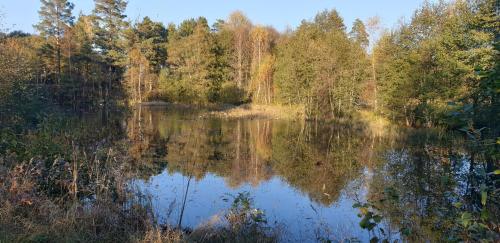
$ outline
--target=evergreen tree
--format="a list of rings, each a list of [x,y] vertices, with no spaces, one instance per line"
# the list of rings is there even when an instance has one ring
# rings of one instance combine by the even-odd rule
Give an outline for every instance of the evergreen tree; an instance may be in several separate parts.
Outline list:
[[[368,47],[369,43],[369,37],[364,24],[360,19],[356,19],[353,24],[351,32],[349,33],[350,37],[354,40],[354,42],[358,44],[362,47],[366,49]]]
[[[386,113],[396,120],[404,119],[407,125],[418,125],[433,126],[437,125],[458,126],[474,126],[473,121],[481,121],[482,125],[494,126],[480,113],[489,114],[491,113],[482,111],[482,107],[495,107],[496,93],[492,92],[494,88],[496,58],[498,54],[494,47],[495,39],[499,30],[487,26],[495,26],[496,20],[481,21],[485,16],[481,14],[481,6],[488,6],[488,1],[482,1],[424,4],[414,15],[410,23],[404,24],[394,32],[383,37],[375,49],[378,83]],[[490,4],[486,16],[493,16],[494,4]]]
[[[109,100],[110,95],[110,91],[122,90],[120,86],[111,84],[118,82],[122,75],[123,70],[122,69],[125,64],[127,54],[125,48],[124,30],[129,24],[123,19],[127,16],[124,14],[127,4],[127,2],[123,0],[94,0],[95,6],[93,13],[94,31],[95,35],[94,40],[96,46],[104,61],[108,67],[108,74],[104,97]]]
[[[158,94],[157,89],[158,87],[157,82],[160,71],[165,65],[167,57],[166,49],[167,31],[161,23],[151,21],[148,17],[145,17],[142,22],[137,23],[133,27],[126,30],[125,35],[128,43],[127,52],[127,64],[126,79],[131,97],[133,102],[141,102],[146,99],[156,98]]]
[[[213,76],[211,72],[213,69],[213,64],[216,59],[214,51],[214,40],[207,22],[205,18],[201,17],[195,21],[196,25],[192,27],[192,20],[188,20],[180,24],[179,28],[170,36],[168,46],[169,53],[168,56],[168,71],[164,72],[161,80],[164,92],[166,92],[169,99],[177,101],[186,102],[206,103],[209,99],[209,93],[213,85],[212,80]]]
[[[127,2],[123,0],[95,0],[95,7],[93,13],[95,27],[96,43],[107,62],[111,65],[117,66],[121,65],[125,55],[123,47],[123,30],[129,25],[124,20],[126,16],[124,13],[127,5]]]
[[[152,71],[157,74],[165,65],[166,60],[167,56],[166,44],[167,40],[167,30],[162,23],[153,21],[149,18],[145,17],[142,22],[137,23],[137,24],[134,28],[141,46],[141,48],[152,67]]]
[[[92,17],[90,16],[81,15],[71,30],[71,55],[70,59],[74,70],[70,76],[79,83],[74,83],[75,95],[75,99],[77,103],[86,104],[94,104],[103,99],[103,89],[108,80],[106,79],[108,70],[106,66],[99,54],[93,48],[95,34],[93,28]]]
[[[54,46],[52,49],[55,49],[56,68],[57,76],[57,82],[60,83],[61,79],[61,41],[63,37],[65,32],[73,23],[74,18],[72,15],[72,10],[74,5],[66,0],[41,0],[41,7],[39,11],[40,21],[35,27],[40,33],[43,37],[48,38],[52,41]]]
[[[215,60],[211,65],[211,69],[210,74],[213,85],[211,87],[210,96],[210,100],[214,102],[232,103],[235,104],[241,103],[246,95],[243,89],[237,87],[236,77],[238,73],[235,67],[238,67],[234,63],[235,58],[234,33],[227,27],[226,22],[222,20],[218,20],[213,26],[214,46],[213,51],[215,56]]]
[[[345,26],[342,18],[339,14],[335,9],[329,11],[325,10],[317,14],[314,19],[314,23],[319,27],[319,29],[325,32],[328,32],[336,30],[337,31],[345,31]]]
[[[474,13],[470,26],[471,29],[475,30],[473,40],[481,40],[475,46],[484,48],[475,52],[484,54],[489,53],[489,58],[483,58],[483,64],[475,68],[479,76],[479,82],[474,91],[474,95],[477,99],[475,117],[476,127],[480,127],[485,126],[490,128],[492,132],[492,137],[500,137],[500,123],[497,121],[500,120],[500,17],[499,13],[500,5],[498,1],[492,0],[476,0],[471,3]]]

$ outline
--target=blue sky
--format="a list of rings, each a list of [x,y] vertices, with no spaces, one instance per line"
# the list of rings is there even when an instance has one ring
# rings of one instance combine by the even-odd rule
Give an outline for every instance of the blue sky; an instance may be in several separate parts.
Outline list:
[[[380,16],[382,23],[385,27],[391,28],[402,18],[409,19],[414,10],[422,4],[424,0],[130,0],[126,13],[131,20],[136,20],[146,16],[166,24],[171,22],[178,23],[185,19],[193,17],[205,16],[211,24],[217,19],[225,19],[233,10],[240,10],[246,13],[254,24],[271,25],[281,31],[289,27],[294,28],[299,25],[301,20],[313,18],[317,12],[326,9],[336,8],[344,19],[348,28],[356,17],[363,20],[376,15]],[[40,0],[0,0],[0,11],[4,16],[3,21],[4,28],[11,30],[22,30],[26,32],[35,33],[32,25],[39,21],[37,12],[40,6]],[[93,0],[73,0],[75,7],[74,14],[77,15],[80,11],[87,15],[93,8]]]

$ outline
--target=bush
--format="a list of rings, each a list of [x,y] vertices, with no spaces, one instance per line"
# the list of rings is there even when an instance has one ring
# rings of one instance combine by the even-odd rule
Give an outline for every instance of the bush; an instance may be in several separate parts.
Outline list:
[[[235,84],[226,83],[221,87],[219,99],[220,103],[224,103],[238,105],[246,102],[246,95],[244,90],[240,88],[238,88]]]

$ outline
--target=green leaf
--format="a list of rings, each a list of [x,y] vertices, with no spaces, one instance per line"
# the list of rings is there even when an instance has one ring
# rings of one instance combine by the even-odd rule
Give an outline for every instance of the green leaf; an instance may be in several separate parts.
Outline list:
[[[462,225],[466,228],[469,226],[472,219],[472,215],[470,213],[466,212],[462,213],[460,220]]]
[[[365,216],[360,222],[359,224],[361,228],[365,229],[368,228],[369,222],[369,217]]]
[[[482,191],[481,194],[481,203],[484,207],[486,205],[487,199],[487,191]]]
[[[408,228],[403,228],[401,231],[402,234],[406,236],[409,236],[411,234],[411,230]]]
[[[489,213],[487,209],[485,208],[484,207],[481,211],[481,219],[483,220],[487,220],[489,217]]]
[[[363,218],[360,222],[359,224],[361,228],[371,230],[376,226],[376,224],[371,222],[373,215],[371,212],[368,212]]]
[[[487,225],[480,223],[478,224],[481,228],[489,230],[490,229]]]

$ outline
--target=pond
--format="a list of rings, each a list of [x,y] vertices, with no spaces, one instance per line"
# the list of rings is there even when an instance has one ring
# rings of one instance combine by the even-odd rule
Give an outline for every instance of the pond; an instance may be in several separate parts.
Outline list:
[[[339,240],[355,239],[366,242],[374,235],[360,226],[360,210],[352,205],[389,197],[398,198],[393,202],[376,208],[382,218],[375,227],[392,239],[400,239],[402,230],[411,231],[413,239],[435,240],[440,238],[442,233],[436,226],[444,212],[441,207],[447,207],[467,193],[470,187],[467,177],[471,157],[454,136],[436,131],[407,131],[396,129],[383,136],[375,135],[361,124],[325,124],[280,120],[258,119],[225,119],[203,116],[191,110],[168,109],[164,107],[138,107],[126,122],[126,136],[132,142],[128,150],[131,156],[150,167],[130,182],[131,186],[149,198],[158,222],[192,229],[217,220],[229,208],[237,195],[247,192],[254,208],[262,210],[270,227],[279,231],[282,241],[311,241],[321,239]]]

